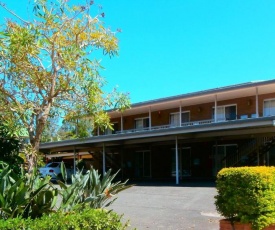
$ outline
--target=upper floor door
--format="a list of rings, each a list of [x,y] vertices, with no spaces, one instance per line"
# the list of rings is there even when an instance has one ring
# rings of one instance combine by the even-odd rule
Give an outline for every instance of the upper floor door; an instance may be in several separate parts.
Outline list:
[[[266,116],[271,116],[275,115],[275,99],[268,99],[270,100],[266,100],[264,101],[263,110],[263,115]]]
[[[178,112],[176,113],[171,113],[170,116],[170,125],[173,126],[180,126],[180,113]],[[186,112],[182,112],[181,115],[181,123],[189,122],[190,120],[190,112],[188,111],[184,111]]]
[[[217,116],[216,121],[221,121],[232,120],[236,120],[237,118],[237,110],[236,105],[227,105],[223,106],[217,106]],[[213,108],[212,118],[215,119],[215,108]]]
[[[149,118],[147,117],[143,118],[141,118],[135,119],[135,129],[145,129],[149,127]]]

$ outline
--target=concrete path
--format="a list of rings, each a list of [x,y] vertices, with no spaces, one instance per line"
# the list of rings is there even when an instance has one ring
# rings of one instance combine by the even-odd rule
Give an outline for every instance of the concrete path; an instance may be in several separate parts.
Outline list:
[[[216,191],[214,183],[201,183],[195,182],[177,186],[170,184],[141,184],[133,187],[118,194],[118,198],[109,208],[120,214],[124,214],[124,220],[130,220],[131,225],[129,229],[137,228],[139,230],[150,229],[157,230],[161,229],[170,230],[185,230],[189,229],[204,230],[218,230],[220,216],[216,211],[214,203],[214,196],[216,195]]]

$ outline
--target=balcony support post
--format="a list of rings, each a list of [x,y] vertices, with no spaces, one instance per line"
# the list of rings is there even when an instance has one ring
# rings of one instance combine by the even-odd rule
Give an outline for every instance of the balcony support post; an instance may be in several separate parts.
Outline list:
[[[74,176],[76,173],[76,150],[74,146],[74,166],[73,164],[74,170]]]
[[[179,182],[179,169],[178,154],[178,139],[176,135],[175,142],[175,152],[176,166],[176,183],[178,186]]]
[[[217,121],[217,95],[215,95],[215,102],[214,115],[214,120],[216,124]]]
[[[103,168],[102,166],[103,172],[103,176],[105,174],[106,170],[106,164],[105,159],[106,161],[105,150],[105,143],[103,143]]]
[[[121,133],[123,130],[123,114],[121,112]]]
[[[179,114],[179,125],[181,128],[182,124],[182,108],[181,103],[180,101]]]
[[[256,118],[260,117],[259,116],[259,111],[258,98],[258,87],[256,87]]]
[[[149,130],[151,130],[151,124],[152,126],[151,121],[151,107],[149,107]]]

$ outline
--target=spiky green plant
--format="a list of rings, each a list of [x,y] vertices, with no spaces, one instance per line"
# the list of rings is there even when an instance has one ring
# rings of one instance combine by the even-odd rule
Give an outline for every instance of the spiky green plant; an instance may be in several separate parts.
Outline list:
[[[57,200],[58,192],[56,188],[54,188],[50,181],[50,177],[40,178],[35,169],[32,174],[28,174],[17,176],[8,166],[4,168],[0,174],[0,218],[4,219],[11,218],[19,217],[27,218],[29,217],[34,218],[42,216],[42,214],[52,212]]]
[[[119,181],[117,182],[113,182],[118,172],[112,175],[111,173],[111,169],[102,176],[97,172],[99,171],[92,168],[85,173],[81,171],[77,171],[75,175],[72,175],[72,184],[68,185],[61,181],[57,181],[61,188],[60,192],[62,199],[60,207],[61,210],[68,211],[72,210],[75,207],[84,206],[88,206],[91,208],[102,208],[107,207],[116,200],[115,195],[120,192],[132,186],[133,185],[127,185],[128,179],[124,182]],[[61,164],[61,170],[64,181],[67,181],[66,174],[65,164]]]

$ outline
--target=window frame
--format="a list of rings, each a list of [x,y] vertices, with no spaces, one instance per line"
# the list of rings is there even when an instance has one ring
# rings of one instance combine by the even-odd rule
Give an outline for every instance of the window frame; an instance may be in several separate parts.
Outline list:
[[[138,118],[135,118],[134,121],[134,129],[141,130],[141,129],[145,129],[150,127],[150,118],[148,117],[142,117]],[[142,120],[142,127],[138,127],[137,128],[136,123],[138,120]],[[148,119],[148,126],[143,125],[146,124],[146,120]]]
[[[169,124],[174,126],[178,126],[180,125],[179,122],[179,118],[178,121],[175,123],[177,124],[172,124],[171,121],[172,120],[171,117],[173,115],[178,115],[181,113],[179,112],[172,112],[174,113],[170,113],[169,116]],[[183,116],[181,116],[181,124],[183,123],[187,123],[191,121],[190,120],[191,115],[190,117],[191,113],[190,110],[184,110],[186,111],[182,111],[181,114],[187,113],[186,114],[188,113],[189,114],[189,118],[188,121],[184,121],[184,122],[182,120]]]
[[[217,110],[219,108],[223,108],[223,119],[217,119],[217,122],[228,121],[238,120],[237,119],[237,113],[238,115],[237,110],[238,112],[237,104],[227,104],[225,105],[221,105],[217,106]],[[226,115],[225,110],[226,107],[232,107],[235,106],[236,110],[235,119],[226,119]],[[213,106],[212,109],[212,119],[215,120],[215,106]],[[218,118],[218,113],[217,116]]]
[[[265,113],[265,102],[269,102],[274,101],[275,104],[275,98],[270,98],[268,99],[264,99],[263,102],[263,117],[274,116],[275,116],[275,105],[273,108],[274,112],[274,114],[270,113],[267,115]]]

